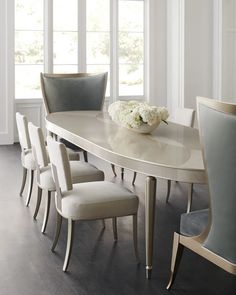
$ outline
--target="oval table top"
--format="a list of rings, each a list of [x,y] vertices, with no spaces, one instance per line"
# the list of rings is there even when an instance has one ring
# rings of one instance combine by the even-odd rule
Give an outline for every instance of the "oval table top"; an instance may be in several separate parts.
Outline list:
[[[51,132],[77,145],[91,153],[113,164],[151,176],[165,178],[179,181],[195,183],[205,183],[206,179],[199,139],[198,130],[169,122],[168,125],[162,123],[150,134],[141,134],[117,125],[111,120],[108,114],[100,111],[74,111],[70,112],[61,112],[48,114],[46,120],[46,128]]]

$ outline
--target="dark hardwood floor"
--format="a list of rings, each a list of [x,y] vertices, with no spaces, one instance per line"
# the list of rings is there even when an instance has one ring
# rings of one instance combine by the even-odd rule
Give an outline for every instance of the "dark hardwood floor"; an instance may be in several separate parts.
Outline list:
[[[66,241],[66,226],[64,222],[58,246],[55,254],[51,253],[50,248],[52,241],[55,219],[54,203],[52,202],[51,213],[46,234],[42,235],[40,231],[42,224],[44,204],[42,204],[37,221],[33,221],[33,212],[35,204],[36,194],[34,189],[29,209],[25,207],[25,189],[23,198],[19,197],[19,191],[21,180],[20,150],[18,145],[11,146],[0,146],[0,284],[0,295],[7,295],[100,295],[171,294],[182,295],[186,294],[195,295],[236,295],[236,278],[220,269],[192,252],[185,250],[175,283],[170,291],[165,290],[169,275],[173,231],[178,229],[180,214],[186,210],[186,200],[187,188],[185,184],[173,183],[169,205],[165,203],[166,181],[158,179],[157,186],[157,195],[156,218],[154,264],[152,280],[145,280],[144,208],[144,187],[145,177],[138,174],[135,187],[131,186],[132,173],[125,170],[125,180],[123,184],[130,189],[134,189],[140,198],[139,221],[139,245],[141,264],[137,265],[135,259],[132,242],[132,227],[131,218],[119,218],[118,223],[118,242],[114,244],[110,219],[106,221],[106,227],[103,231],[100,221],[86,222],[77,222],[73,250],[68,272],[64,274],[62,270]],[[207,191],[205,186],[194,185],[194,202],[193,209],[203,208],[207,207]],[[89,155],[89,161],[105,171],[106,178],[110,180],[120,182],[120,176],[116,179],[113,177],[109,163],[104,162]]]

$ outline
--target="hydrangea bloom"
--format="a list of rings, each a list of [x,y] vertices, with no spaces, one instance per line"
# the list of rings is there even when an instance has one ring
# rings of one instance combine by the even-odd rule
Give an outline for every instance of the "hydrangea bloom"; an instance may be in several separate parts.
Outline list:
[[[144,124],[148,124],[150,127],[158,122],[165,121],[169,117],[168,110],[164,107],[160,107],[152,106],[145,102],[131,101],[118,101],[111,104],[108,109],[108,112],[111,117],[113,121],[122,126],[129,128],[137,128]]]

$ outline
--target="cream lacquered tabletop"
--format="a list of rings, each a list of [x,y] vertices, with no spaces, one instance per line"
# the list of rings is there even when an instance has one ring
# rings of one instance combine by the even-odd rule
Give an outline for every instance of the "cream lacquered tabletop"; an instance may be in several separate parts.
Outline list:
[[[46,118],[46,126],[48,130],[70,141],[91,153],[114,164],[148,175],[153,176],[188,182],[205,183],[205,174],[199,140],[198,130],[172,123],[167,124],[161,123],[157,129],[150,134],[140,134],[122,127],[117,126],[109,117],[107,113],[95,111],[75,111],[73,112],[61,112],[49,114]]]

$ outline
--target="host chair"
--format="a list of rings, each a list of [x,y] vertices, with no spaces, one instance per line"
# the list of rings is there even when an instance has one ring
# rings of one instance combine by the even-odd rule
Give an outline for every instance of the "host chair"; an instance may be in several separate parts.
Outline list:
[[[37,179],[38,193],[36,205],[34,215],[33,215],[35,220],[36,218],[40,207],[42,195],[42,190],[47,191],[47,195],[45,208],[44,217],[41,233],[45,233],[49,215],[51,198],[51,193],[56,190],[55,184],[52,175],[51,168],[42,130],[42,129],[36,126],[30,122],[28,125],[29,133],[31,141],[33,153],[34,158],[36,163]],[[92,165],[88,163],[75,160],[73,161],[69,161],[73,183],[85,182],[94,181],[104,181],[104,173]],[[66,150],[67,154],[68,154],[67,148]]]
[[[168,120],[169,122],[173,122],[187,127],[193,127],[194,125],[195,114],[195,110],[187,108],[176,108],[173,117]],[[187,213],[191,211],[192,202],[193,188],[193,184],[191,183],[189,184],[188,185],[188,196]],[[168,203],[170,195],[171,187],[171,180],[168,179],[167,182],[167,188],[166,203]]]
[[[107,82],[107,73],[95,74],[82,73],[68,74],[51,74],[41,73],[41,85],[43,97],[44,107],[45,105],[46,114],[57,112],[69,111],[98,110],[102,110],[104,102]],[[69,142],[64,139],[60,139],[66,146],[78,151],[83,151],[84,158],[87,163],[87,152],[81,149],[73,144]]]
[[[26,116],[21,114],[18,111],[16,114],[16,123],[18,131],[20,145],[21,147],[21,161],[23,169],[23,176],[22,183],[20,191],[20,195],[21,197],[24,190],[27,176],[28,173],[29,175],[29,186],[26,201],[26,206],[28,206],[30,202],[32,192],[34,177],[34,172],[36,168],[36,165],[33,157],[30,139],[28,131],[28,122]]]
[[[236,109],[236,105],[220,102],[215,100],[198,97],[197,100],[199,129],[204,163],[208,180],[209,193],[210,197],[210,210],[205,210],[195,211],[181,216],[180,229],[179,233],[174,232],[174,237],[171,268],[171,276],[167,289],[169,289],[174,281],[184,246],[188,248],[230,273],[236,275],[236,213],[236,184],[235,180],[236,174]]]
[[[56,186],[56,194],[57,224],[57,228],[52,250],[53,251],[58,241],[62,219],[62,217],[68,220],[68,228],[67,245],[64,263],[63,267],[63,271],[66,271],[68,266],[72,247],[74,222],[78,220],[91,220],[112,218],[113,221],[117,217],[132,215],[133,219],[133,238],[136,257],[138,260],[137,239],[137,221],[138,199],[136,195],[119,185],[108,181],[73,184],[72,183],[71,171],[64,144],[55,141],[50,137],[48,137],[48,146],[52,167],[53,175]],[[117,239],[117,233],[116,222],[113,226],[114,238]]]

